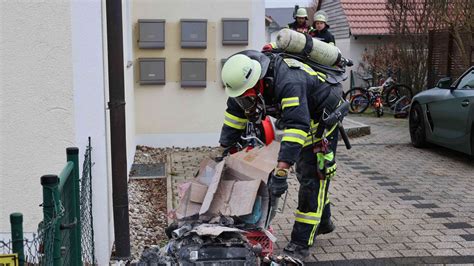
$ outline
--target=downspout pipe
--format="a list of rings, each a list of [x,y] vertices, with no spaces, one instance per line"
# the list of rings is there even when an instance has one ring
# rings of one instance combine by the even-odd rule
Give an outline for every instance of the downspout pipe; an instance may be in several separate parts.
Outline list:
[[[106,0],[107,40],[109,99],[108,107],[110,111],[111,156],[113,209],[114,223],[115,249],[114,259],[125,259],[131,256],[130,248],[129,213],[128,190],[127,167],[125,104],[125,90],[124,81],[123,46],[122,11],[122,1],[112,0]]]

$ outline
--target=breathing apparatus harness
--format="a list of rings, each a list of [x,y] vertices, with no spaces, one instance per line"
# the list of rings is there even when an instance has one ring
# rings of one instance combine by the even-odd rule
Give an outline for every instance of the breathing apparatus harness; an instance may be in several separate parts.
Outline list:
[[[352,60],[342,57],[338,57],[336,66],[328,66],[320,64],[309,57],[309,53],[312,46],[312,39],[307,35],[305,48],[304,48],[302,53],[297,54],[293,53],[283,52],[280,50],[271,51],[278,53],[278,55],[284,58],[292,58],[302,62],[308,65],[315,70],[326,74],[326,82],[322,85],[329,87],[330,84],[334,85],[338,84],[347,79],[345,68],[353,65]],[[319,126],[317,131],[312,138],[323,139],[321,143],[324,147],[327,142],[328,141],[323,138],[325,129],[337,123],[339,131],[347,149],[351,149],[351,145],[342,124],[343,118],[348,114],[349,108],[349,103],[341,99],[336,108],[332,110],[329,110],[325,108],[317,111],[319,118]],[[329,105],[336,106],[335,103]],[[327,148],[326,146],[321,149]],[[333,101],[338,99],[332,99]]]
[[[237,103],[244,111],[246,116],[250,123],[260,124],[265,117],[269,115],[278,119],[281,117],[281,110],[280,105],[276,100],[271,104],[266,104],[264,94],[265,91],[270,91],[274,89],[274,78],[275,60],[277,56],[285,58],[292,58],[305,63],[317,71],[327,74],[326,85],[333,84],[338,84],[347,78],[344,67],[352,65],[352,61],[348,59],[340,58],[338,66],[331,67],[320,64],[312,60],[308,57],[308,53],[310,45],[306,45],[304,54],[295,54],[276,50],[263,53],[270,61],[265,75],[254,87],[250,89],[241,96],[236,98]],[[342,125],[342,119],[348,112],[348,103],[342,101],[335,110],[321,110],[319,122],[321,126],[315,136],[318,138],[322,137],[325,128],[332,125],[337,124],[341,135],[347,149],[351,148],[347,135]],[[251,59],[260,60],[254,57]]]

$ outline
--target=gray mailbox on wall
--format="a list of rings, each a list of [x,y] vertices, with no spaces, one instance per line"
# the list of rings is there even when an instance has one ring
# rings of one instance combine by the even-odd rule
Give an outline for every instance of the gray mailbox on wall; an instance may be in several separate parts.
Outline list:
[[[139,33],[139,38],[138,42],[139,44],[139,48],[154,48],[163,49],[165,46],[165,20],[161,19],[138,19]]]
[[[181,48],[207,48],[207,19],[181,19]]]
[[[152,84],[157,84],[162,85],[166,83],[165,74],[165,58],[139,58],[139,82],[141,85]]]
[[[227,60],[227,58],[223,58],[222,60],[221,58],[221,68],[220,66],[221,72],[219,78],[221,78],[222,84],[222,85],[225,89],[225,85],[224,82],[223,82],[221,77],[222,71],[222,69],[224,65]]]
[[[248,45],[248,25],[249,19],[243,18],[223,18],[222,21],[223,32],[223,36],[222,45]]]
[[[197,59],[181,58],[181,87],[206,87],[206,83],[207,59]]]

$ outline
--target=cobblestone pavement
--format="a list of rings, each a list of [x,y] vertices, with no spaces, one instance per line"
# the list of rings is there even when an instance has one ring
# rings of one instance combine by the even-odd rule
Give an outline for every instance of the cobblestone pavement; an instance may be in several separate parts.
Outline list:
[[[465,155],[440,147],[433,147],[426,149],[417,149],[411,146],[408,130],[408,121],[388,117],[350,116],[353,120],[371,125],[371,135],[352,139],[353,148],[349,151],[340,143],[338,149],[338,173],[331,183],[330,196],[332,205],[333,220],[337,227],[333,233],[319,236],[311,250],[311,255],[306,262],[324,262],[328,264],[380,264],[455,263],[474,263],[474,191],[474,163]],[[277,216],[273,223],[275,232],[278,239],[276,243],[277,251],[285,245],[289,239],[293,222],[293,212],[296,207],[298,183],[293,177],[290,181],[289,195],[285,212]],[[205,152],[195,153],[172,154],[173,183],[191,177],[201,160],[209,154]]]

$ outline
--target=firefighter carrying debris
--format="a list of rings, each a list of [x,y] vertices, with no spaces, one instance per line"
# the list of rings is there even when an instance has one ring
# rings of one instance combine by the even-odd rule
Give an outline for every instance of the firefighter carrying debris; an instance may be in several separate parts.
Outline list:
[[[229,57],[222,69],[222,78],[228,98],[224,121],[219,142],[224,149],[233,146],[239,139],[248,121],[257,123],[266,117],[267,106],[278,106],[278,116],[284,129],[276,168],[270,173],[269,184],[270,191],[273,197],[281,197],[288,189],[288,173],[291,166],[296,163],[296,173],[300,185],[297,210],[295,210],[295,220],[290,241],[284,250],[288,255],[303,258],[309,255],[309,247],[313,245],[316,235],[330,233],[336,228],[331,220],[331,214],[328,193],[330,181],[336,172],[335,154],[338,136],[337,123],[333,120],[332,124],[323,123],[323,120],[335,112],[342,103],[342,86],[338,83],[326,82],[327,75],[315,70],[303,62],[294,58],[286,58],[274,53],[263,53],[251,50],[246,50]]]

